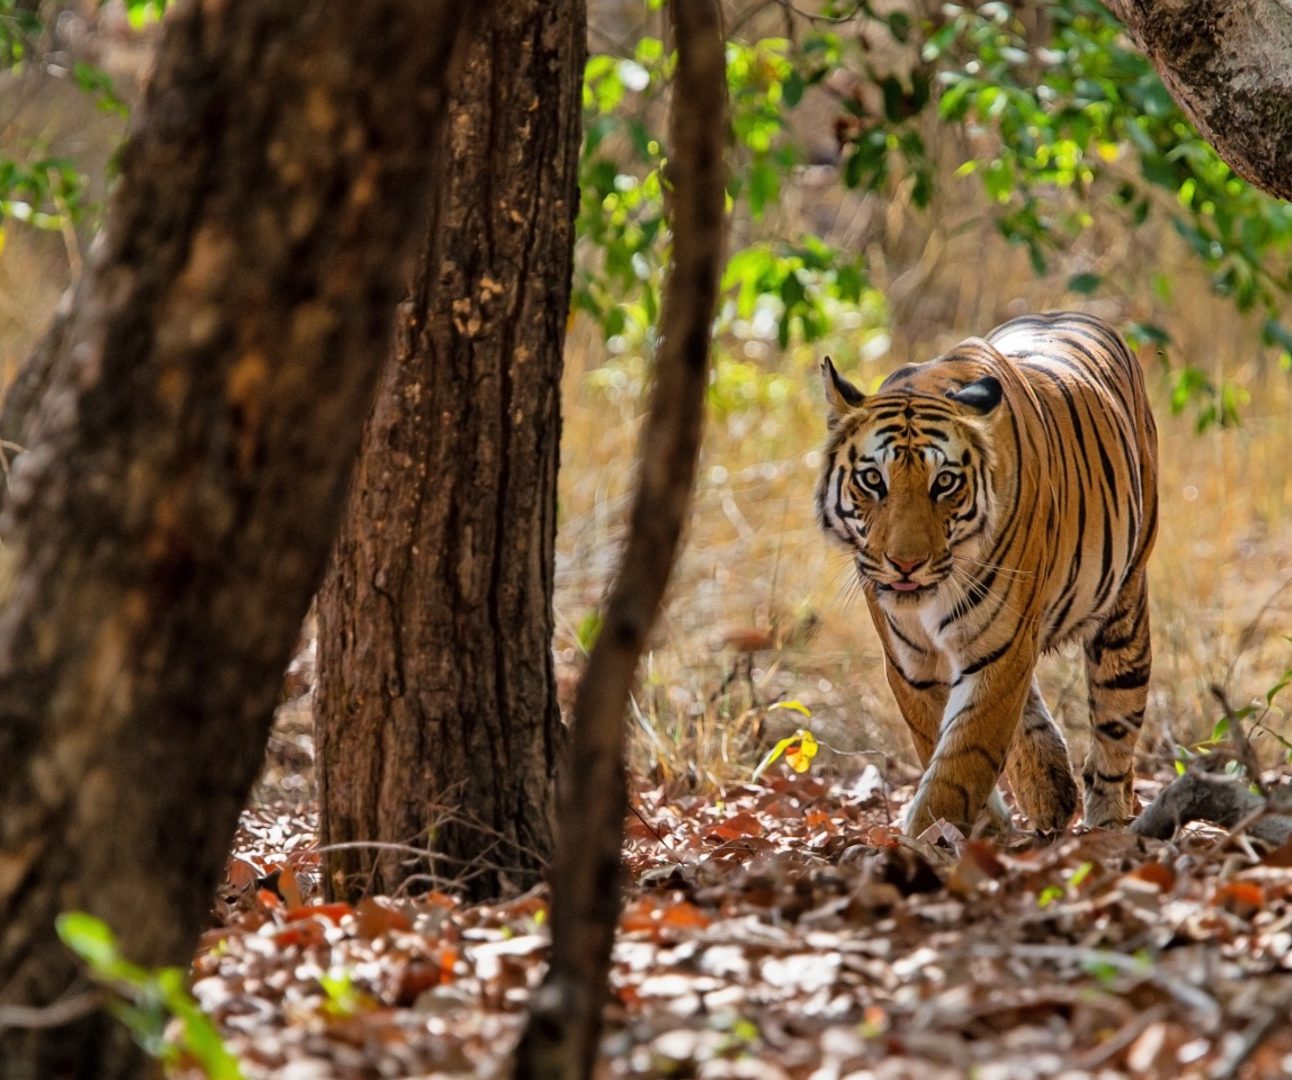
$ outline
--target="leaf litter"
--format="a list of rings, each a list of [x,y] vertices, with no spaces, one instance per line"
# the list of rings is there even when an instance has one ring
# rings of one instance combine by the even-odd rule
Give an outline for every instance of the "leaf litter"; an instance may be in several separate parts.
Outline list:
[[[795,774],[784,764],[755,781],[704,794],[638,784],[626,824],[624,905],[615,952],[600,1076],[860,1080],[867,1078],[1193,1077],[1214,1080],[1292,1075],[1292,859],[1279,850],[1261,858],[1211,827],[1192,827],[1171,843],[1094,829],[1045,842],[1020,832],[1001,848],[945,828],[908,839],[894,824],[911,786],[871,765],[858,775]],[[441,893],[344,905],[321,903],[313,815],[279,804],[246,815],[215,918],[194,962],[193,992],[251,1078],[505,1077],[528,997],[542,979],[548,944],[546,893],[541,889],[500,903],[468,907]]]

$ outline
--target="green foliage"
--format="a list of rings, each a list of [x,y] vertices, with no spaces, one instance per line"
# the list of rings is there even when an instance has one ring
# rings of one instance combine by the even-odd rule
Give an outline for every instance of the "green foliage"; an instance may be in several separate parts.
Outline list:
[[[585,139],[580,178],[582,189],[578,231],[586,252],[576,271],[573,307],[594,317],[606,336],[630,346],[650,341],[659,306],[659,288],[668,245],[664,217],[667,192],[662,100],[673,62],[658,38],[642,37],[628,56],[593,55],[585,70]],[[826,66],[805,74],[798,63],[799,54],[786,38],[763,38],[751,43],[729,42],[727,76],[734,150],[729,195],[732,212],[751,225],[749,243],[733,251],[722,284],[733,299],[721,315],[722,328],[744,337],[755,314],[768,315],[781,348],[798,332],[803,341],[816,341],[830,328],[832,303],[857,306],[868,284],[860,256],[839,252],[812,235],[785,238],[763,228],[792,170],[803,161],[802,151],[788,136],[787,117],[806,87],[826,73]]]
[[[1037,30],[1027,31],[1015,7],[994,1],[976,7],[945,5],[946,21],[925,42],[923,57],[944,63],[938,111],[942,120],[992,132],[997,139],[988,152],[966,161],[961,172],[978,174],[987,197],[997,206],[998,227],[1009,240],[1026,245],[1038,273],[1045,270],[1050,251],[1068,244],[1093,222],[1088,206],[1097,201],[1113,205],[1132,231],[1156,216],[1164,217],[1210,274],[1212,289],[1242,310],[1265,312],[1264,342],[1292,351],[1292,337],[1279,316],[1292,286],[1288,254],[1292,241],[1292,205],[1267,197],[1235,175],[1183,117],[1147,60],[1128,43],[1118,23],[1097,0],[1071,0],[1048,6]],[[1172,407],[1194,407],[1199,428],[1236,423],[1244,395],[1238,387],[1211,379],[1194,367],[1173,374]],[[1086,294],[1102,286],[1094,275],[1081,275],[1068,286]],[[1153,283],[1160,298],[1170,298],[1170,279],[1163,270]]]
[[[0,157],[0,213],[3,217],[44,229],[59,229],[65,221],[78,219],[84,211],[85,177],[72,162],[66,159],[42,157],[23,162]]]
[[[17,0],[0,0],[0,68],[20,68],[28,56],[33,42],[43,26],[37,12],[19,6]]]
[[[838,101],[839,182],[848,189],[905,196],[915,208],[928,207],[937,193],[931,142],[969,147],[957,175],[975,178],[1000,234],[1026,248],[1037,274],[1048,272],[1054,252],[1070,247],[1094,222],[1093,206],[1109,208],[1132,231],[1158,220],[1169,224],[1208,273],[1214,291],[1243,311],[1262,313],[1264,340],[1292,370],[1292,335],[1280,314],[1291,288],[1292,206],[1264,196],[1234,174],[1180,114],[1155,72],[1098,0],[1066,0],[1057,4],[944,4],[927,20],[876,11],[867,0],[832,0],[817,17],[796,16],[797,36],[732,41],[728,48],[733,173],[729,191],[737,238],[723,282],[729,299],[718,330],[773,338],[782,350],[794,340],[818,341],[869,288],[864,261],[857,252],[840,252],[815,236],[779,236],[772,213],[794,170],[808,161],[788,126],[789,116],[812,87],[822,87]],[[657,38],[643,37],[627,56],[596,55],[588,62],[580,235],[593,257],[581,260],[574,302],[623,348],[650,342],[667,242],[664,213],[667,194],[662,99],[672,61]],[[1242,389],[1187,365],[1171,373],[1172,407],[1192,410],[1200,427],[1236,423],[1244,398]],[[1068,277],[1068,290],[1084,296],[1137,290],[1139,282],[1087,271]],[[1170,348],[1170,335],[1156,322],[1132,327],[1133,344]],[[1174,284],[1165,266],[1151,278],[1152,299],[1169,307]],[[897,76],[871,59],[904,50],[910,61]]]
[[[123,117],[128,115],[128,108],[117,93],[113,80],[103,69],[81,61],[73,63],[72,73],[77,85],[96,100],[98,108],[102,111]]]
[[[576,642],[579,648],[585,655],[590,653],[600,635],[604,623],[599,609],[594,608],[589,610],[580,621],[575,633]]]
[[[76,161],[48,155],[41,143],[33,141],[23,148],[24,154],[0,153],[0,243],[2,247],[6,223],[16,222],[43,230],[63,230],[78,224],[98,210],[86,197],[87,178]],[[47,77],[65,77],[62,67],[45,70],[41,39],[46,31],[38,9],[18,6],[17,0],[0,0],[0,70],[44,72]],[[99,110],[124,117],[128,111],[111,78],[101,67],[75,60],[69,73],[73,82],[94,100]],[[167,0],[126,0],[127,19],[137,28],[161,18]]]
[[[124,4],[130,25],[137,30],[141,29],[150,23],[160,21],[168,5],[168,0],[124,0]],[[101,5],[107,0],[100,0]]]
[[[739,24],[727,51],[731,129],[729,202],[735,224],[718,332],[786,348],[796,341],[818,342],[858,308],[882,314],[861,251],[843,250],[783,222],[781,198],[809,157],[789,125],[794,111],[812,93],[829,95],[836,102],[837,181],[843,188],[901,198],[917,210],[932,206],[948,146],[966,147],[956,175],[973,179],[1000,234],[1025,248],[1038,275],[1093,225],[1095,205],[1118,215],[1130,231],[1160,221],[1172,228],[1208,275],[1215,293],[1262,320],[1262,339],[1286,369],[1292,370],[1292,332],[1281,314],[1292,289],[1292,205],[1266,197],[1236,176],[1185,120],[1152,68],[1099,1],[946,3],[919,19],[904,11],[877,11],[870,0],[828,0],[812,17],[789,7],[794,31],[786,36],[749,36]],[[659,38],[646,34],[617,54],[593,54],[584,72],[585,129],[578,228],[582,251],[575,273],[573,307],[596,321],[615,352],[634,352],[652,344],[668,247],[665,98],[674,60]],[[0,157],[0,240],[7,220],[55,230],[80,222],[92,211],[77,165],[32,147],[22,156]],[[1237,423],[1245,396],[1240,387],[1188,364],[1169,371],[1172,407],[1193,412],[1199,428]],[[13,0],[0,0],[0,68],[40,64],[40,18]],[[1135,295],[1141,284],[1117,269],[1071,273],[1065,287],[1083,297],[1109,292]],[[124,104],[105,71],[77,62],[69,74],[102,110],[123,115]],[[167,0],[124,0],[129,23],[139,29],[162,18]],[[1171,338],[1158,322],[1141,322],[1131,328],[1132,343],[1169,350]],[[1151,301],[1168,309],[1173,293],[1172,271],[1164,266],[1151,276]],[[658,11],[661,0],[642,0],[645,12]]]
[[[720,287],[735,295],[726,312],[745,322],[753,318],[760,306],[771,300],[775,316],[777,344],[784,350],[790,342],[793,330],[797,326],[803,341],[815,341],[824,336],[832,324],[830,300],[856,308],[861,305],[867,284],[861,259],[847,256],[812,236],[803,236],[797,244],[766,242],[753,243],[733,254],[728,261]]]
[[[319,983],[326,996],[325,1012],[334,1019],[346,1019],[373,1007],[374,1003],[371,997],[356,986],[352,974],[349,970],[334,967],[319,977]]]
[[[86,964],[92,978],[112,994],[107,1007],[130,1029],[138,1043],[151,1055],[169,1065],[199,1066],[210,1080],[243,1080],[242,1068],[224,1045],[216,1029],[188,992],[185,973],[179,968],[144,969],[123,959],[112,931],[102,920],[78,911],[59,915],[55,926],[62,942]]]

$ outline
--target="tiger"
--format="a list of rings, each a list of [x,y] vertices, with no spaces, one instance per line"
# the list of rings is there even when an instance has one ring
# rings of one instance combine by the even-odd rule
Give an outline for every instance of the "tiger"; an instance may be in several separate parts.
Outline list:
[[[1157,532],[1157,435],[1139,363],[1117,331],[1099,318],[1075,311],[1015,317],[981,338],[971,337],[935,359],[898,368],[868,397],[840,374],[828,356],[821,361],[829,432],[814,496],[818,524],[851,554],[884,654],[886,676],[924,770],[906,814],[903,828],[915,836],[942,819],[963,831],[1009,832],[1011,820],[997,785],[1003,768],[1016,802],[1036,831],[1051,834],[1066,829],[1077,809],[1078,791],[1065,738],[1042,698],[1034,672],[1039,656],[1074,640],[1084,647],[1093,740],[1082,771],[1083,823],[1089,827],[1120,828],[1132,817],[1134,752],[1144,720],[1152,658],[1146,568]]]

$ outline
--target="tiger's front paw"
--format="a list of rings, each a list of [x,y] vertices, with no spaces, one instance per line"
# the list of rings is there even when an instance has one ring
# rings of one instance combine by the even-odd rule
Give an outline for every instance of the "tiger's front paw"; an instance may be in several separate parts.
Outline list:
[[[941,819],[954,826],[967,837],[971,832],[971,819],[968,812],[969,802],[959,785],[950,785],[927,779],[921,784],[907,809],[902,830],[909,836],[917,837]]]
[[[1084,825],[1089,828],[1123,829],[1133,815],[1133,793],[1128,783],[1103,783],[1098,776],[1086,776],[1084,787],[1084,803],[1082,819]]]

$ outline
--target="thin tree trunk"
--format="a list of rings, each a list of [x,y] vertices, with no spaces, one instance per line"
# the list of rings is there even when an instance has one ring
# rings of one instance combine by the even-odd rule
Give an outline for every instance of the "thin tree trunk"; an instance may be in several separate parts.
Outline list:
[[[1279,0],[1104,0],[1106,7],[1126,24],[1128,32],[1161,75],[1163,82],[1194,125],[1236,172],[1273,196],[1292,200],[1292,2]]]
[[[673,248],[665,290],[654,383],[639,452],[639,472],[627,543],[605,609],[605,617],[576,696],[571,755],[562,772],[559,843],[552,878],[552,958],[545,984],[536,996],[516,1060],[516,1076],[573,1079],[591,1076],[599,1041],[611,951],[619,908],[620,849],[626,804],[623,773],[624,717],[636,668],[661,605],[687,517],[701,434],[711,332],[723,259],[726,122],[725,56],[718,0],[671,0],[668,7],[679,53],[670,114],[669,177],[671,189]]]
[[[17,453],[26,447],[34,434],[27,426],[37,418],[40,400],[53,382],[55,364],[66,348],[68,332],[73,324],[73,315],[76,309],[74,291],[69,290],[61,299],[57,309],[45,333],[26,358],[13,382],[6,391],[0,411],[0,451],[6,462],[11,462]],[[3,470],[7,479],[8,467]]]
[[[450,108],[450,164],[434,198],[413,294],[399,312],[395,347],[367,425],[344,525],[319,602],[319,686],[316,707],[323,843],[379,841],[423,846],[429,854],[412,859],[351,847],[326,854],[325,881],[335,896],[455,885],[477,900],[532,886],[540,880],[550,856],[554,797],[552,777],[561,735],[551,652],[557,471],[560,429],[560,377],[570,289],[585,51],[584,0],[512,0],[472,46]]]
[[[0,530],[0,1006],[48,1007],[77,992],[79,970],[54,933],[55,916],[79,908],[108,921],[129,958],[144,965],[186,965],[207,918],[240,810],[261,762],[276,694],[302,616],[323,569],[398,297],[408,274],[408,222],[422,210],[434,163],[461,8],[447,0],[239,0],[235,3],[181,3],[165,20],[152,81],[127,148],[104,234],[57,349],[30,447],[15,468]],[[58,1028],[0,1030],[0,1073],[8,1080],[137,1078],[147,1070],[118,1024],[95,1012]]]

